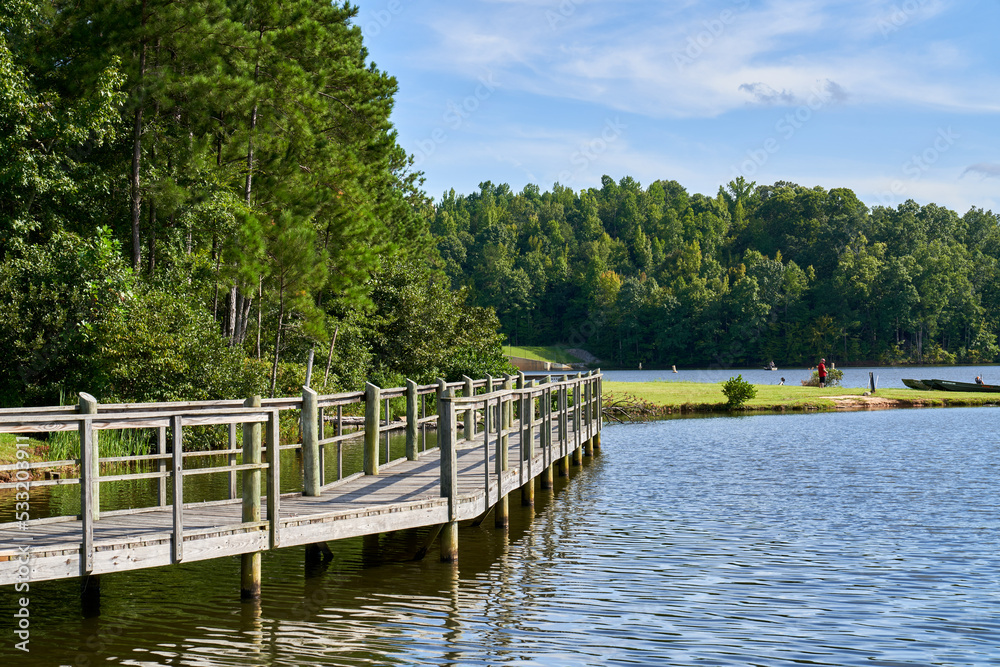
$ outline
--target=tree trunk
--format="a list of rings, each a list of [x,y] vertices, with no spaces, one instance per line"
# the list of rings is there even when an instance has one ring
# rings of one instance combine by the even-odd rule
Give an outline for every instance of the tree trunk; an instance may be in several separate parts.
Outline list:
[[[157,239],[156,220],[156,209],[155,202],[150,201],[148,206],[149,214],[148,247],[148,272],[151,277],[154,273],[155,269],[156,243]]]
[[[132,269],[137,274],[141,264],[141,236],[140,232],[142,199],[140,186],[141,146],[143,108],[144,102],[141,97],[135,112],[134,122],[132,163],[130,189],[131,201],[132,251]],[[144,39],[141,44],[139,64],[139,87],[141,96],[144,75],[146,56],[146,45]],[[146,0],[143,0],[141,24],[144,28],[146,21]]]
[[[279,290],[279,317],[276,329],[274,357],[273,361],[270,393],[270,397],[274,397],[275,393],[277,373],[280,351],[281,332],[283,320],[283,310],[284,306],[283,299],[283,288]]]
[[[257,329],[256,344],[256,357],[259,361],[262,357],[261,344],[262,318],[262,283],[263,277],[259,276],[258,293]]]
[[[338,321],[330,344],[323,386],[324,390],[326,387],[332,362],[332,357],[339,329],[340,324]]]

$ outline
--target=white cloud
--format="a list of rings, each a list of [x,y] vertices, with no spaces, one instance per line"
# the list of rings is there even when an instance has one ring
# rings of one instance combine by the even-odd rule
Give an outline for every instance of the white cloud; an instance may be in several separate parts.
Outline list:
[[[914,52],[910,40],[882,38],[876,24],[887,11],[885,3],[775,0],[762,4],[745,0],[717,3],[707,10],[698,2],[681,11],[647,3],[587,3],[568,0],[538,4],[507,0],[466,5],[467,9],[449,9],[429,19],[429,26],[437,35],[436,46],[423,55],[426,66],[466,77],[478,76],[484,68],[495,70],[516,90],[536,95],[588,102],[652,117],[712,117],[744,106],[748,98],[741,86],[757,86],[756,92],[775,91],[767,103],[796,104],[821,81],[836,82],[842,99],[854,104],[903,104],[968,111],[1000,111],[1000,88],[992,74],[969,87],[962,70],[970,62],[961,45],[944,36]],[[945,11],[944,3],[925,1],[903,20],[897,17],[898,31],[906,30]],[[573,12],[554,28],[545,16],[568,4]]]

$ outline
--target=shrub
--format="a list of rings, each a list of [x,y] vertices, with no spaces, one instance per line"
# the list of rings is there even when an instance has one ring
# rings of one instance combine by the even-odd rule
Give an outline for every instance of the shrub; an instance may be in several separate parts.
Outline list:
[[[727,396],[728,402],[728,408],[733,409],[742,406],[746,401],[755,397],[757,392],[754,386],[748,382],[744,380],[740,374],[734,378],[732,377],[723,384],[722,392]]]
[[[826,381],[826,387],[840,386],[843,376],[843,371],[839,369],[828,369],[828,373]],[[819,387],[818,370],[813,370],[812,375],[809,380],[803,382],[803,386]]]

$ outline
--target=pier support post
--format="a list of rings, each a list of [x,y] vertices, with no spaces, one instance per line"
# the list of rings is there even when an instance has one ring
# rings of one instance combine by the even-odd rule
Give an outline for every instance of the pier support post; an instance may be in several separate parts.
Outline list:
[[[243,471],[242,522],[259,522],[261,518],[261,471],[257,469]],[[241,581],[240,594],[242,600],[255,600],[260,598],[261,590],[261,552],[241,555]],[[261,464],[262,432],[260,423],[243,424],[243,453],[242,460],[244,464]],[[261,408],[261,396],[255,396],[245,402],[245,407]]]
[[[365,475],[379,475],[379,464],[378,447],[379,441],[381,389],[372,383],[366,383],[365,394],[366,407],[365,412],[365,429],[363,463],[363,467]]]
[[[406,456],[409,461],[413,461],[417,460],[418,425],[419,418],[418,403],[418,386],[415,381],[408,379],[406,381]]]
[[[456,409],[454,403],[454,393],[452,389],[445,389],[440,395],[438,407],[439,421],[439,439],[441,470],[440,489],[441,497],[448,498],[448,521],[443,527],[441,534],[441,562],[456,562],[458,557],[457,495],[458,491],[456,439]]]
[[[318,393],[305,385],[302,391],[302,404],[301,419],[302,427],[303,495],[308,496],[316,496],[320,495],[321,482],[320,478],[319,423]]]
[[[454,563],[458,561],[458,523],[453,521],[446,524],[442,527],[441,536],[441,562]]]
[[[101,615],[101,584],[99,575],[87,575],[81,578],[80,583],[81,604],[82,614],[84,618],[95,618]]]

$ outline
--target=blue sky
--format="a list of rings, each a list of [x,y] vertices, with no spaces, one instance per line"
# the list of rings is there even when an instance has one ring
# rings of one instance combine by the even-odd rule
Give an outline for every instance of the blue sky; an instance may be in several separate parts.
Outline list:
[[[548,191],[556,181],[575,190],[598,186],[605,173],[617,181],[628,174],[645,186],[657,179],[675,179],[690,191],[711,195],[739,175],[763,185],[782,180],[812,186],[851,188],[866,204],[895,206],[908,199],[947,206],[963,214],[972,206],[1000,212],[1000,3],[995,0],[720,0],[716,1],[560,0],[358,0],[358,17],[373,63],[399,80],[393,119],[402,144],[426,176],[425,191],[436,200],[453,187],[459,195],[476,191],[480,182],[508,183],[516,192],[531,182]]]

